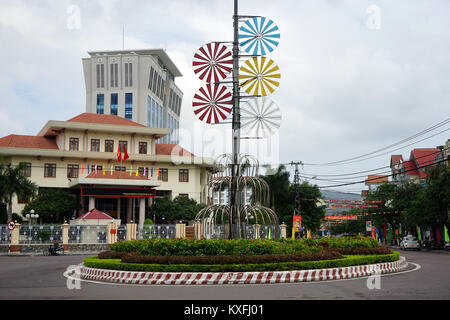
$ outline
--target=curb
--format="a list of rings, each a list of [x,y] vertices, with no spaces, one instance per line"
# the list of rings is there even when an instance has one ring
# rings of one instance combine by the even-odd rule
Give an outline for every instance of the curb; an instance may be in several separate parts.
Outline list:
[[[81,265],[79,270],[81,279],[86,280],[105,282],[124,284],[149,285],[214,285],[247,284],[265,284],[306,282],[347,279],[382,274],[398,272],[407,268],[408,264],[403,256],[397,261],[393,262],[349,267],[293,271],[250,272],[199,273],[179,272],[170,273],[168,272],[134,272],[110,270],[91,268]]]

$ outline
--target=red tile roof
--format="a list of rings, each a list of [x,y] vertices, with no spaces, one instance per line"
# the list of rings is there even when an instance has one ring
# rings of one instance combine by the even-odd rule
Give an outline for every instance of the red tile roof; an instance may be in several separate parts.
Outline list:
[[[419,175],[419,170],[418,172],[417,167],[414,161],[405,161],[403,163],[405,170],[408,175]]]
[[[85,123],[106,124],[115,125],[132,126],[147,127],[143,125],[126,119],[118,116],[112,115],[103,114],[87,113],[83,113],[66,121],[68,122],[78,122]]]
[[[81,216],[76,219],[77,220],[86,219],[91,220],[95,220],[102,219],[113,220],[113,218],[105,213],[95,208],[93,209]]]
[[[411,152],[410,160],[415,160],[418,165],[418,167],[421,167],[429,165],[434,163],[435,162],[435,158],[440,152],[440,150],[435,148],[430,148],[428,149],[413,149]]]
[[[185,156],[193,156],[195,155],[191,153],[180,146],[176,144],[157,144],[154,146],[156,146],[155,150],[157,155],[166,155]],[[173,148],[178,147],[175,149]]]
[[[394,165],[398,164],[399,162],[403,162],[404,160],[403,161],[403,156],[401,155],[391,155],[391,166]]]
[[[381,184],[385,182],[388,182],[388,176],[386,175],[369,175],[365,182],[366,185],[373,184]]]
[[[18,135],[11,134],[7,136],[0,139],[0,147],[28,148],[49,149],[59,149],[55,141],[55,140],[45,137],[38,136]]]

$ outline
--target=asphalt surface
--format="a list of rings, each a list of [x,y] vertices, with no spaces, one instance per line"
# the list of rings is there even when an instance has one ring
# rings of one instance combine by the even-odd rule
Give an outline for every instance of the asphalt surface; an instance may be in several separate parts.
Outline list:
[[[411,269],[403,273],[382,276],[379,283],[379,289],[368,289],[368,278],[290,284],[203,286],[141,286],[94,283],[82,281],[79,289],[68,289],[67,279],[63,274],[69,265],[76,265],[83,261],[84,256],[0,256],[0,300],[31,300],[35,299],[66,300],[80,299],[87,300],[108,300],[112,299],[127,300],[138,300],[142,299],[155,300],[287,300],[319,299],[344,300],[392,300],[396,299],[405,300],[450,300],[450,252],[401,251],[401,255],[406,257]]]

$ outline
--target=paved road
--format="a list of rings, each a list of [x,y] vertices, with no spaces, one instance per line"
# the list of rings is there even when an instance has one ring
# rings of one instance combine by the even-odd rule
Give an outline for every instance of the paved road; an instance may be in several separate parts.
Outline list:
[[[421,269],[401,274],[382,276],[380,284],[381,288],[371,290],[367,289],[367,279],[340,280],[336,281],[288,284],[251,285],[205,286],[139,286],[104,284],[81,282],[81,289],[68,290],[66,283],[67,279],[62,275],[69,265],[75,265],[81,262],[85,256],[60,256],[54,257],[32,256],[0,256],[0,299],[24,300],[37,299],[116,299],[187,300],[275,300],[322,299],[415,299],[420,300],[427,299],[450,300],[450,254],[445,252],[405,252],[400,252],[410,262],[420,265]]]

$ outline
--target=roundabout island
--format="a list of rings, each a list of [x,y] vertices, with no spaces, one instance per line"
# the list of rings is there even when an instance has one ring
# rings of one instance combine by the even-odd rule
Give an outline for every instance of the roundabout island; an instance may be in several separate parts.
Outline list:
[[[373,238],[359,237],[340,238],[303,239],[299,240],[289,239],[269,240],[265,239],[205,240],[183,239],[161,239],[124,241],[111,245],[110,251],[102,252],[96,256],[86,258],[79,271],[82,280],[124,284],[145,285],[213,285],[289,283],[346,279],[404,271],[409,266],[404,257],[400,257],[400,253],[379,245]]]

